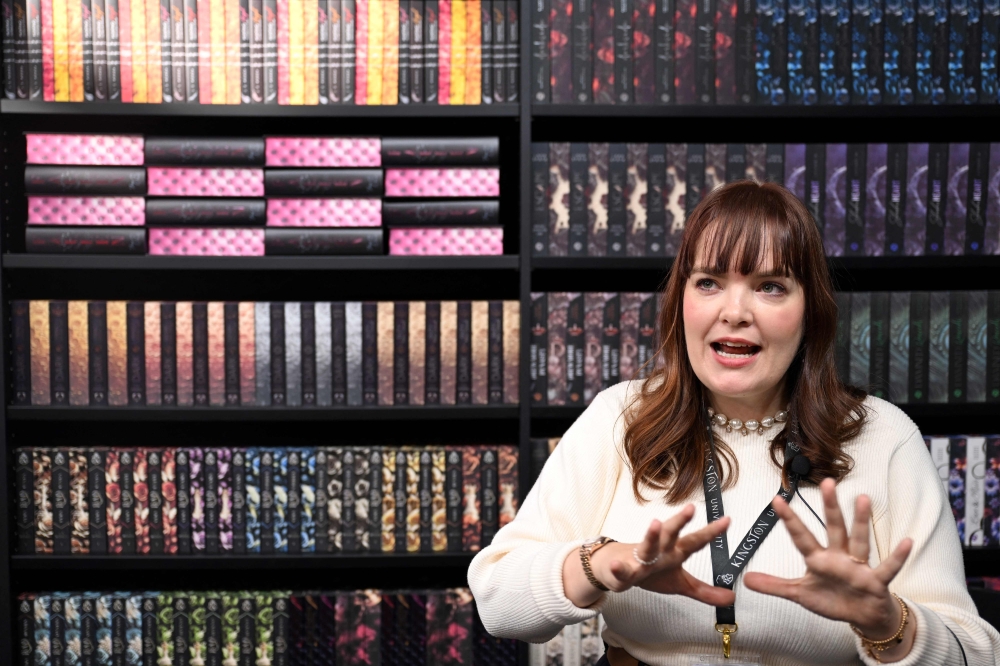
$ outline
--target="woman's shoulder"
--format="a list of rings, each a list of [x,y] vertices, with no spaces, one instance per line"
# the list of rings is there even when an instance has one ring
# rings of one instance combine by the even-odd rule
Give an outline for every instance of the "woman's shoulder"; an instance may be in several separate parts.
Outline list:
[[[916,434],[919,435],[919,428],[907,414],[897,406],[887,401],[868,394],[863,403],[865,414],[864,423],[860,433],[851,444],[877,444],[879,448],[890,453],[910,439]]]

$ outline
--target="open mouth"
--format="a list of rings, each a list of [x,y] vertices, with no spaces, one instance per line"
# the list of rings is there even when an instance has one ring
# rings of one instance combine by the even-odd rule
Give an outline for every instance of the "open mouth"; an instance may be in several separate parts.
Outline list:
[[[711,345],[714,351],[719,355],[725,358],[742,359],[751,358],[760,352],[761,346],[730,342],[713,342]]]

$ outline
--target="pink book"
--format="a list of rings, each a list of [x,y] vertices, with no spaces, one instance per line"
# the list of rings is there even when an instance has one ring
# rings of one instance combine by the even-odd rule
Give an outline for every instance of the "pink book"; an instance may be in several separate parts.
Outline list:
[[[146,393],[146,405],[157,405],[162,404],[162,357],[161,302],[155,301],[147,301],[144,305],[145,369]]]
[[[148,195],[155,196],[218,197],[259,197],[264,195],[263,176],[263,169],[245,168],[193,168],[147,167]]]
[[[267,200],[267,226],[277,227],[381,227],[381,199],[345,199],[323,198],[286,199],[282,198]]]
[[[52,0],[41,0],[41,20],[43,84],[42,86],[43,100],[48,102],[55,101],[55,82],[54,69],[55,65]]]
[[[456,255],[503,255],[503,227],[488,227],[452,228],[394,228],[389,230],[389,255],[420,255],[433,256]]]
[[[452,169],[387,169],[385,173],[385,197],[499,197],[499,168],[454,168]]]
[[[27,224],[32,225],[49,225],[106,226],[144,226],[145,220],[144,205],[146,200],[142,197],[48,197],[28,196],[28,215]]]
[[[209,372],[209,404],[213,406],[224,406],[226,402],[225,398],[226,388],[225,365],[225,303],[218,301],[214,301],[207,304],[208,350]]]
[[[251,302],[240,302],[238,307],[239,317],[239,344],[241,405],[252,405],[256,403],[256,381],[255,376],[256,372],[255,319],[255,304]]]
[[[177,302],[175,308],[176,361],[177,365],[177,388],[176,403],[180,406],[188,406],[193,405],[193,310],[191,302]]]
[[[368,53],[368,0],[356,0],[356,28],[355,47],[356,53],[355,70],[355,92],[354,99],[356,104],[363,105],[367,104]]]
[[[439,19],[438,42],[438,104],[450,104],[451,53],[451,0],[438,0]]]
[[[199,98],[200,104],[212,104],[211,68],[211,15],[210,0],[196,0],[197,22],[197,32],[198,42],[197,51]]]
[[[133,99],[132,41],[131,34],[131,0],[118,0],[120,55],[120,75],[121,99],[123,103],[131,103]]]
[[[143,136],[110,135],[47,134],[27,134],[27,164],[85,165],[130,166],[142,165],[144,158],[144,141]]]
[[[314,137],[268,137],[265,141],[266,165],[275,167],[381,167],[381,141],[377,138],[336,138]]]
[[[289,37],[289,0],[277,0],[277,33],[278,105],[286,105],[290,104],[290,60]]]
[[[244,228],[150,228],[149,233],[149,255],[217,256],[264,256],[264,230],[259,228],[254,229]]]

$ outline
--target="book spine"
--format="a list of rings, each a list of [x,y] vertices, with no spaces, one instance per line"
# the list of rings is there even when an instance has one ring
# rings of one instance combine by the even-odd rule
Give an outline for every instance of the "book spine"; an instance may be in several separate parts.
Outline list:
[[[1000,401],[1000,291],[989,291],[987,295],[986,316],[987,328],[986,326],[987,335],[985,341],[985,396],[986,402],[995,403]]]
[[[17,99],[17,39],[15,26],[16,20],[13,0],[3,0],[0,4],[0,20],[2,20],[2,53],[3,67],[2,74],[4,90],[3,94],[6,99]]]
[[[504,303],[500,301],[490,301],[488,305],[487,356],[487,404],[504,404],[504,380],[505,376],[504,359]]]
[[[448,446],[445,451],[446,462],[445,479],[446,523],[447,552],[462,552],[462,534],[463,520],[462,501],[463,495],[462,472],[462,447]]]
[[[973,291],[968,293],[968,325],[966,330],[967,348],[966,401],[981,403],[986,401],[987,350],[990,333],[987,329],[988,321],[988,292],[982,291]]]
[[[584,400],[585,376],[585,360],[586,350],[584,330],[585,318],[585,299],[582,293],[569,294],[565,340],[566,350],[566,404],[583,404]]]
[[[141,406],[146,404],[145,390],[146,386],[145,369],[145,355],[144,304],[140,302],[128,302],[127,307],[127,328],[128,352],[127,359],[128,405]]]
[[[285,518],[287,534],[287,552],[291,554],[302,554],[303,510],[302,478],[303,470],[303,456],[300,450],[290,450],[287,454],[287,475],[286,479],[287,503]]]
[[[795,105],[814,105],[818,100],[818,50],[818,38],[817,7],[815,2],[799,0],[795,2],[790,2],[788,8],[788,103]]]
[[[16,300],[11,303],[12,337],[12,374],[15,405],[27,405],[32,403],[32,389],[31,384],[32,376],[30,311],[29,301]]]
[[[54,34],[52,0],[40,0],[41,53],[42,101],[55,101],[54,82],[55,77]]]
[[[358,42],[358,17],[356,0],[342,0],[342,48],[341,69],[342,103],[360,103],[360,96],[356,89],[358,81],[356,67],[359,60],[357,56]]]
[[[330,71],[329,56],[329,33],[328,0],[318,0],[314,8],[316,12],[317,69],[316,75],[317,91],[317,103],[325,105],[330,103],[330,94],[329,75]]]
[[[223,347],[224,351],[223,366],[224,388],[224,404],[229,405],[239,405],[241,395],[239,333],[239,305],[235,303],[225,303],[223,307],[224,312],[223,335]]]
[[[423,71],[424,103],[438,103],[439,71],[439,57],[438,52],[440,35],[439,4],[436,0],[425,0],[423,21],[424,27],[423,46],[424,44]]]
[[[429,553],[433,551],[431,536],[432,510],[432,462],[430,452],[425,449],[419,453],[419,485],[418,489],[419,497],[419,552]]]
[[[174,59],[180,57],[182,62],[184,53],[183,46],[178,50],[173,38],[173,20],[171,8],[171,0],[160,0],[160,20],[156,27],[160,29],[162,85],[162,98],[164,103],[185,101],[182,96],[179,100],[175,93],[179,90],[183,91],[185,89],[183,85],[179,87],[175,86],[174,77]]]
[[[122,101],[121,60],[121,50],[118,0],[105,0],[106,35],[107,51],[107,69],[108,101]]]
[[[889,297],[889,379],[888,383],[889,393],[889,400],[895,404],[903,404],[907,403],[909,380],[909,354],[908,350],[910,331],[910,292],[892,292]]]
[[[424,0],[409,0],[410,23],[410,46],[408,60],[410,72],[410,98],[412,103],[419,104],[427,101],[426,95],[424,63],[425,53],[425,25],[426,21]]]
[[[654,60],[655,102],[663,104],[668,104],[674,102],[674,17],[675,13],[674,0],[656,0],[655,5],[654,43]]]
[[[317,346],[316,303],[300,303],[300,349],[301,405],[306,406],[317,406]]]
[[[482,45],[481,41],[482,31],[482,5],[481,0],[466,0],[466,21],[465,25],[466,35],[466,61],[464,73],[465,83],[465,93],[464,104],[480,104],[482,96]]]
[[[68,450],[60,449],[50,450],[52,462],[51,475],[52,512],[50,517],[52,533],[52,553],[58,555],[68,555],[71,551],[70,543],[72,528],[72,517],[70,497],[70,476]]]
[[[847,168],[846,175],[847,193],[845,226],[846,232],[844,253],[847,255],[864,256],[866,194],[866,178],[867,144],[847,144]]]
[[[67,28],[68,54],[68,83],[69,87],[67,101],[80,102],[84,101],[83,82],[83,65],[82,4],[77,0],[65,0]],[[0,3],[0,13],[3,17],[4,32],[3,43],[5,49],[13,50],[14,26],[14,18],[12,12],[13,4],[11,0]],[[122,33],[128,38],[130,51],[130,33],[127,13],[131,3],[125,0],[122,4]],[[12,99],[16,97],[16,80],[5,78],[5,96]],[[7,65],[6,52],[4,68],[12,70],[15,66],[13,52]]]
[[[457,330],[456,383],[456,404],[472,404],[473,369],[473,307],[470,301],[459,301],[457,307]]]
[[[969,292],[953,291],[949,295],[948,367],[947,374],[948,391],[947,402],[952,403],[967,403],[968,350],[969,298]]]
[[[529,375],[531,383],[530,393],[532,404],[547,405],[548,387],[547,379],[548,355],[548,293],[531,293],[530,333],[529,352]]]
[[[926,222],[926,237],[925,254],[932,255],[940,255],[945,253],[945,224],[948,201],[948,186],[949,144],[928,144]]]
[[[341,0],[326,0],[328,23],[328,43],[327,47],[328,53],[327,59],[328,65],[328,95],[330,104],[339,104],[343,102],[344,19]]]
[[[358,552],[358,548],[356,526],[357,518],[355,490],[355,452],[353,447],[346,447],[343,452],[341,460],[342,464],[342,505],[340,526],[341,546],[342,552],[349,553]]]
[[[179,449],[175,454],[176,495],[177,501],[177,512],[176,516],[177,532],[177,552],[183,555],[192,554],[192,505],[191,470],[189,449]]]
[[[506,101],[506,70],[507,48],[506,7],[505,0],[491,0],[491,14],[490,25],[492,30],[490,64],[491,68],[492,90],[491,94],[493,103],[502,103]],[[484,2],[484,8],[488,3]]]
[[[89,358],[88,362],[89,388],[89,405],[107,406],[108,402],[108,347],[106,302],[89,302],[88,307],[88,346]]]
[[[210,46],[213,104],[238,104],[240,98],[238,49],[239,45],[239,0],[210,0],[209,5],[210,16],[211,48]]]
[[[930,339],[936,342],[930,346],[929,359],[929,402],[934,403],[947,403],[950,397],[949,386],[949,369],[950,357],[948,344],[942,344],[950,338],[950,305],[948,292],[932,292],[930,296],[930,326],[929,333]]]
[[[137,457],[144,461],[147,492],[145,499],[137,493],[137,499],[140,511],[146,510],[147,518],[145,522],[146,534],[138,534],[139,540],[137,544],[137,554],[165,554],[166,541],[165,537],[170,528],[169,522],[164,520],[163,459],[160,452],[156,449],[149,448],[137,451]],[[170,485],[174,476],[174,470],[170,468],[166,477]]]
[[[49,405],[69,405],[69,388],[70,372],[68,316],[68,303],[64,301],[49,301],[49,351],[50,355],[49,366],[50,376],[49,380],[50,394]]]
[[[286,403],[286,391],[285,314],[285,303],[271,303],[269,308],[270,332],[269,339],[270,343],[267,360],[270,380],[270,404],[283,407]]]
[[[903,255],[904,249],[906,214],[906,200],[908,185],[906,180],[907,172],[907,144],[888,144],[887,149],[884,201],[885,211],[885,231],[884,254],[889,255]]]
[[[569,166],[569,210],[568,252],[569,256],[587,256],[587,239],[588,217],[586,192],[589,178],[589,146],[585,143],[571,143],[570,147]]]
[[[263,0],[263,46],[262,50],[263,58],[263,104],[278,104],[279,79],[278,64],[278,43],[279,39],[278,22],[278,0]]]
[[[533,103],[546,103],[551,101],[550,78],[550,34],[551,30],[549,0],[532,0],[531,5],[532,10],[531,25],[531,73],[532,79],[531,90]]]
[[[15,490],[17,494],[16,533],[15,552],[24,555],[35,553],[34,479],[33,464],[33,456],[31,448],[18,448],[15,453]]]
[[[480,0],[480,90],[481,94],[480,99],[475,103],[492,104],[494,100],[494,62],[493,62],[495,47],[493,40],[494,34],[493,17],[495,1],[491,0]]]
[[[412,15],[409,0],[398,0],[398,32],[397,41],[398,45],[397,80],[396,86],[398,93],[397,100],[393,100],[389,103],[409,104],[411,100],[412,91],[410,59],[412,48],[412,28],[411,19]]]
[[[868,383],[874,396],[883,399],[889,399],[890,391],[890,305],[888,292],[872,292],[870,299],[870,363],[868,375]]]
[[[871,293],[866,292],[856,292],[851,294],[850,307],[850,319],[849,330],[850,340],[848,344],[849,358],[849,381],[853,386],[869,389],[871,357],[870,336]]]
[[[505,0],[506,16],[506,62],[504,78],[505,90],[505,103],[515,103],[519,102],[520,68],[520,33],[519,22],[520,6],[518,0]]]
[[[425,306],[425,333],[424,348],[425,352],[424,365],[424,404],[441,404],[441,398],[441,306],[440,302],[427,302]]]
[[[392,376],[393,380],[393,404],[409,404],[409,398],[409,317],[409,310],[410,304],[406,302],[394,302],[393,307],[393,315],[394,319],[393,332]]]
[[[97,101],[108,101],[109,88],[108,77],[108,42],[105,0],[91,0],[91,18],[93,33],[92,41],[93,47],[94,96]]]
[[[331,348],[332,352],[331,365],[332,380],[331,387],[333,405],[340,406],[348,404],[348,387],[347,346],[345,308],[344,302],[333,302],[331,306]]]
[[[632,50],[633,42],[633,33],[632,18],[633,0],[614,0],[615,6],[615,44],[614,63],[615,91],[616,103],[627,104],[634,103]],[[707,2],[712,0],[702,0]]]
[[[626,201],[626,192],[628,176],[627,169],[627,145],[622,143],[610,143],[608,178],[608,229],[607,256],[626,256],[626,232],[627,228]]]
[[[617,293],[606,299],[603,310],[603,329],[601,343],[601,355],[602,383],[604,389],[616,384],[620,381],[621,373],[620,355],[621,345],[620,321],[621,301]]]
[[[978,101],[982,104],[997,104],[1000,91],[1000,79],[998,79],[998,67],[997,54],[1000,50],[1000,4],[993,2],[983,2],[981,12],[980,63]]]
[[[985,232],[990,155],[990,143],[969,143],[969,150],[966,201],[965,238],[964,251],[965,255],[982,254],[985,243]]]
[[[716,6],[717,0],[696,0],[698,5],[697,12],[695,40],[695,98],[698,103],[705,104],[714,104],[716,100],[716,58],[715,54],[716,40]]]
[[[260,506],[259,522],[260,526],[260,552],[266,554],[274,554],[279,548],[280,531],[276,492],[280,485],[280,476],[277,469],[277,464],[274,451],[263,449],[260,452],[259,466]]]
[[[264,102],[265,93],[264,74],[264,35],[265,31],[264,4],[263,0],[250,0],[249,33],[250,98],[250,103],[259,104]]]
[[[185,0],[169,0],[167,4],[168,18],[168,24],[170,35],[171,91],[172,100],[179,103],[187,101],[187,82],[186,78],[187,70]]]
[[[925,292],[913,292],[910,297],[909,312],[909,368],[908,403],[927,403],[929,399],[929,346],[930,324],[930,305],[929,294]]]
[[[301,303],[284,303],[284,331],[285,405],[295,407],[302,406],[302,381],[301,362],[302,358],[301,349]]]
[[[362,404],[369,405],[378,405],[378,350],[377,337],[378,308],[377,303],[366,302],[362,304],[361,321],[361,378]]]
[[[482,505],[481,509],[482,533],[482,547],[489,546],[499,527],[499,501],[498,464],[496,449],[491,447],[483,450],[481,456],[481,471]]]
[[[54,539],[52,522],[53,518],[53,460],[52,449],[37,447],[31,450],[32,462],[34,495],[32,499],[34,506],[33,516],[34,522],[34,544],[33,553],[38,554],[52,554],[54,550]]]
[[[868,74],[866,103],[870,105],[882,104],[885,85],[884,43],[885,39],[885,29],[883,17],[883,2],[873,2],[870,15],[868,28],[869,36],[868,41],[869,47],[867,68]]]
[[[549,248],[549,189],[550,171],[549,167],[550,157],[549,145],[545,143],[531,143],[531,206],[532,256],[547,256]]]
[[[270,255],[362,255],[383,254],[383,229],[356,228],[324,229],[285,229],[267,228],[265,232],[265,254]]]
[[[253,82],[251,69],[250,48],[252,27],[250,9],[250,0],[239,0],[238,30],[238,41],[239,85],[239,103],[246,104],[252,103],[252,92]],[[228,102],[236,103],[235,95]],[[228,81],[227,83],[227,96],[228,94]]]
[[[192,305],[192,351],[193,402],[195,406],[208,406],[210,402],[209,332],[208,309],[208,304],[203,302],[197,302]]]
[[[121,502],[120,508],[121,548],[120,553],[125,554],[136,554],[136,532],[137,518],[135,510],[134,480],[135,476],[135,452],[131,450],[120,450],[118,456]]]

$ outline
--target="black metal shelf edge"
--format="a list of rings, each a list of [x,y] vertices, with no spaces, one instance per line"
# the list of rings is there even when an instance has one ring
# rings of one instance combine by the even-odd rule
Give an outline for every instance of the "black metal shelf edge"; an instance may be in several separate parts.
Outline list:
[[[12,406],[7,406],[7,419],[19,421],[362,421],[385,420],[408,421],[447,420],[495,420],[518,419],[519,405],[499,405],[493,406],[471,405],[341,407],[207,407],[203,408],[142,406],[138,407],[88,407]]]
[[[408,553],[268,555],[202,555],[198,556],[150,555],[12,555],[11,568],[16,571],[60,570],[65,571],[175,570],[256,570],[292,567],[298,569],[375,569],[467,567],[476,553]]]
[[[93,115],[197,117],[324,117],[351,118],[400,118],[517,117],[520,112],[519,104],[479,105],[315,105],[303,106],[253,105],[167,104],[129,104],[62,102],[55,103],[0,99],[0,113],[7,114],[58,115]]]
[[[518,270],[520,264],[518,255],[486,256],[342,256],[222,257],[81,255],[7,254],[2,257],[3,269],[43,269],[158,270],[416,270]]]
[[[995,416],[1000,405],[996,403],[946,403],[942,404],[902,404],[897,406],[912,418],[919,419],[925,418],[929,419]],[[531,419],[570,419],[575,418],[584,411],[585,406],[568,405],[564,406],[531,406]],[[960,424],[956,424],[957,432],[964,427]]]
[[[606,105],[532,104],[531,114],[535,117],[653,118],[659,117],[672,118],[818,118],[841,119],[880,119],[893,120],[915,118],[955,119],[960,118],[1000,118],[1000,105],[932,105],[910,106],[796,106],[734,105]]]
[[[828,263],[833,271],[920,269],[951,269],[1000,268],[1000,255],[964,255],[958,256],[846,257],[827,257]],[[673,257],[532,257],[530,261],[532,270],[664,270],[668,269],[673,263]]]

